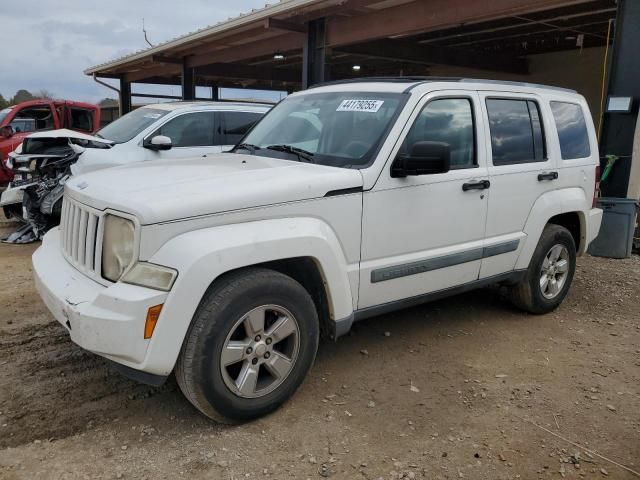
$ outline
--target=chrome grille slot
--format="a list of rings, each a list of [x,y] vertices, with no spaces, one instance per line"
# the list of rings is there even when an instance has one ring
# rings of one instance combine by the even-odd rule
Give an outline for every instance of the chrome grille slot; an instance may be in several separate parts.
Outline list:
[[[97,280],[101,280],[100,261],[101,230],[102,212],[82,204],[65,195],[63,202],[62,215],[60,224],[62,252],[67,260],[76,268],[85,274]]]

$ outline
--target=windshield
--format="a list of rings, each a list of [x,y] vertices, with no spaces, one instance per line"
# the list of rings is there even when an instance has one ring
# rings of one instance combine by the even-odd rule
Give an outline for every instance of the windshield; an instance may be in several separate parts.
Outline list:
[[[301,159],[291,148],[302,150],[303,159],[324,165],[343,167],[360,168],[368,166],[391,125],[404,99],[403,94],[371,92],[330,92],[291,96],[281,102],[258,123],[242,141],[246,148],[237,147],[235,151],[249,151],[256,155],[270,156],[282,158]]]
[[[0,125],[3,121],[11,111],[13,109],[9,108],[4,108],[6,109],[0,110]]]
[[[118,143],[122,143],[127,142],[168,113],[168,110],[145,107],[141,107],[121,117],[98,131],[96,135],[102,138]]]

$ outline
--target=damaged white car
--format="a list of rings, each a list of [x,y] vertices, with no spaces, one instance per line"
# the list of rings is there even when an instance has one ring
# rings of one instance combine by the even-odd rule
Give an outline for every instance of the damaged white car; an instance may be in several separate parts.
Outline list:
[[[272,106],[267,104],[220,102],[172,102],[138,108],[103,128],[93,136],[65,129],[39,132],[29,136],[7,159],[7,166],[14,171],[14,178],[2,195],[0,202],[6,216],[20,221],[25,224],[2,241],[9,243],[28,243],[38,240],[52,227],[59,223],[64,184],[70,176],[136,162],[160,159],[175,159],[219,153],[234,146],[247,132]]]

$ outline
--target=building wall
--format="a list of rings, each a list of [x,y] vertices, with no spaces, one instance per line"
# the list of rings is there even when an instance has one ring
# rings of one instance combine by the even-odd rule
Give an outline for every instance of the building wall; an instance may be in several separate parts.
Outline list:
[[[520,75],[490,72],[485,70],[470,69],[446,66],[436,66],[429,68],[429,74],[436,76],[457,76],[477,78],[486,78],[529,82],[545,84],[574,89],[583,95],[588,101],[595,124],[597,129],[600,112],[600,105],[603,65],[605,49],[600,47],[579,50],[575,50],[528,56],[530,63],[530,75]]]

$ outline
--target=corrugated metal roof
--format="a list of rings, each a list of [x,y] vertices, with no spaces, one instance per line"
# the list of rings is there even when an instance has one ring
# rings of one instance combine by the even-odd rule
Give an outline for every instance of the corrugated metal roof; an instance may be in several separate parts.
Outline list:
[[[250,11],[206,27],[163,42],[153,47],[146,48],[104,63],[85,69],[84,73],[88,75],[101,73],[99,71],[110,69],[134,61],[155,55],[163,54],[168,50],[196,41],[223,33],[278,15],[282,15],[294,10],[318,4],[341,4],[342,0],[282,0],[275,4],[266,4],[262,9],[254,9]]]

